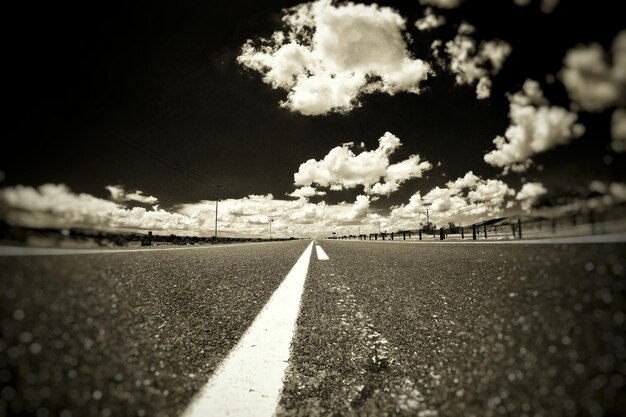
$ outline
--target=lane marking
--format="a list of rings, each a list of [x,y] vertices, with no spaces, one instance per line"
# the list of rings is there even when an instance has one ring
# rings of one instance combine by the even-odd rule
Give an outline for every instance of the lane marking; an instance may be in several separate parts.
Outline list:
[[[272,242],[256,242],[242,243],[222,244],[200,245],[195,246],[154,248],[128,249],[79,249],[57,248],[42,248],[30,247],[8,246],[0,246],[0,257],[19,256],[46,256],[69,255],[107,254],[112,253],[137,252],[159,251],[192,250],[227,247],[286,242],[284,241],[274,241]]]
[[[316,244],[315,247],[318,260],[322,261],[325,260],[329,260],[329,258],[325,252],[319,244]]]
[[[313,245],[312,241],[237,344],[192,401],[182,416],[187,417],[231,416],[247,416],[270,417],[275,413],[283,383],[283,379],[290,355],[290,347],[295,328],[295,324],[299,311],[300,303]]]

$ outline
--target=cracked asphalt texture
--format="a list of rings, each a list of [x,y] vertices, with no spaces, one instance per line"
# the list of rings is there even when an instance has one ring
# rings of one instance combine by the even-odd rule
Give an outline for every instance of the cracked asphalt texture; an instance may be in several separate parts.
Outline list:
[[[214,369],[236,343],[307,246],[309,241],[288,242],[216,247],[186,250],[114,253],[108,254],[19,257],[0,257],[0,309],[1,325],[0,354],[0,416],[175,416],[180,414],[195,393],[208,379]]]
[[[625,375],[626,245],[522,245],[518,244],[353,242],[319,240],[330,261],[311,261],[284,390],[278,412],[279,416],[351,415],[358,416],[400,415],[433,416],[626,416]]]

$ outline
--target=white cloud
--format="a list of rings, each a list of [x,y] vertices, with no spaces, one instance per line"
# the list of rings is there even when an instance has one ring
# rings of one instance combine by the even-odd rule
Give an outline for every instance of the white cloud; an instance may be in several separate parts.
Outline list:
[[[321,196],[326,194],[327,193],[323,191],[319,191],[314,188],[310,186],[305,186],[300,188],[299,188],[294,191],[288,195],[292,197],[303,198],[307,198],[315,196]]]
[[[431,222],[440,226],[445,225],[450,221],[460,224],[469,224],[489,218],[501,212],[515,193],[509,186],[500,180],[489,179],[485,180],[474,174],[470,171],[464,176],[448,182],[445,187],[435,187],[423,196],[418,192],[413,195],[407,204],[393,207],[389,217],[391,222],[401,228],[415,229],[419,223],[419,219],[425,223],[425,214],[427,208]]]
[[[538,198],[547,192],[546,188],[539,182],[529,182],[524,184],[516,196],[516,200],[520,201],[522,209],[530,213],[532,206]]]
[[[468,171],[464,177],[460,177],[453,181],[449,181],[446,185],[449,189],[456,191],[460,191],[464,189],[471,188],[475,187],[481,179],[480,177],[476,175],[471,171]]]
[[[613,106],[623,104],[626,99],[626,30],[619,33],[613,41],[612,52],[612,66],[607,60],[606,53],[600,44],[595,43],[588,45],[580,45],[568,51],[564,59],[564,66],[559,75],[568,92],[570,99],[575,104],[584,110],[592,112],[598,112]]]
[[[626,202],[626,184],[624,183],[619,183],[615,182],[610,184],[609,188],[609,192],[612,197],[618,202]]]
[[[13,224],[35,227],[96,227],[100,230],[131,230],[163,229],[172,230],[183,229],[189,226],[188,219],[174,213],[169,213],[162,210],[147,210],[141,206],[128,209],[115,202],[98,198],[88,194],[78,194],[71,192],[67,186],[60,184],[45,184],[37,188],[21,186],[10,187],[0,190],[0,200],[7,210],[7,220]]]
[[[138,190],[133,192],[129,192],[125,191],[124,187],[120,185],[110,185],[105,187],[110,193],[112,199],[119,202],[126,201],[133,201],[142,203],[147,204],[157,204],[158,200],[156,197],[144,195],[142,191]]]
[[[111,198],[116,201],[124,201],[125,193],[125,191],[123,187],[119,185],[110,185],[105,187],[110,193],[111,194]]]
[[[558,6],[560,2],[560,0],[542,0],[541,3],[540,7],[541,11],[547,14],[549,14],[553,12]]]
[[[485,204],[490,208],[497,208],[497,211],[504,203],[505,199],[509,196],[514,195],[514,191],[506,184],[500,180],[488,179],[479,181],[475,186],[469,189],[468,196],[469,201],[476,204],[480,203]]]
[[[531,157],[536,154],[544,152],[558,145],[563,145],[582,135],[584,127],[576,123],[577,115],[560,107],[548,105],[537,82],[532,80],[527,80],[524,84],[522,91],[509,96],[510,106],[509,116],[511,123],[503,136],[497,136],[493,141],[497,148],[484,156],[485,161],[493,166],[503,167],[505,173],[511,170],[520,172],[526,170],[532,162]]]
[[[457,8],[462,2],[462,0],[419,0],[422,5],[429,5],[437,7],[446,9],[450,9]]]
[[[626,202],[626,184],[615,182],[609,184],[599,180],[590,181],[589,188],[590,191],[603,195],[600,200],[600,205],[609,206],[616,203]],[[587,201],[594,200],[592,199],[588,199]]]
[[[626,152],[626,109],[617,109],[612,113],[611,127],[611,131],[612,141],[611,145],[612,149],[616,152]]]
[[[87,194],[74,193],[64,184],[45,184],[38,187],[17,186],[0,189],[0,206],[2,216],[9,224],[32,227],[79,228],[118,232],[144,231],[151,230],[155,233],[212,236],[215,214],[215,201],[204,201],[180,205],[168,210],[157,208],[150,210],[140,207],[126,208],[121,204]],[[357,225],[369,222],[377,216],[370,213],[370,196],[361,195],[352,203],[327,204],[323,202],[313,204],[303,198],[296,200],[277,200],[269,195],[252,195],[238,199],[220,200],[218,216],[219,229],[221,236],[266,236],[268,232],[268,216],[274,216],[275,220],[273,227],[278,236],[328,236],[336,226]]]
[[[220,228],[227,235],[245,234],[250,235],[266,235],[268,226],[268,216],[273,216],[274,220],[272,228],[276,230],[288,230],[298,236],[305,236],[330,234],[333,228],[339,225],[352,225],[367,221],[370,215],[370,200],[368,196],[359,195],[353,203],[342,203],[330,205],[322,201],[315,204],[303,198],[296,200],[275,200],[272,195],[267,195],[252,195],[238,199],[229,199],[220,201],[219,218]],[[177,212],[193,219],[211,219],[215,214],[213,201],[204,201],[200,202],[182,205],[177,208]]]
[[[559,4],[561,0],[541,0],[540,8],[543,13],[549,14],[553,12]],[[532,0],[514,0],[514,3],[519,6],[526,6],[530,4]]]
[[[593,192],[596,192],[601,194],[605,194],[607,191],[607,185],[603,182],[598,180],[594,180],[590,182],[589,186],[589,190]]]
[[[449,66],[451,71],[456,77],[457,85],[469,85],[476,84],[476,98],[483,99],[490,97],[492,84],[490,76],[499,73],[506,59],[513,49],[509,44],[500,40],[482,41],[478,47],[476,42],[470,35],[475,31],[474,27],[466,23],[462,23],[455,38],[445,44],[445,51],[450,60]],[[438,47],[441,43],[433,44],[435,55],[439,57]]]
[[[430,7],[425,9],[423,18],[419,19],[415,22],[415,25],[419,31],[427,31],[441,26],[445,24],[446,20],[443,16],[436,15]]]
[[[413,58],[407,49],[404,34],[406,22],[396,11],[387,7],[349,3],[334,5],[328,0],[320,0],[295,7],[282,19],[287,28],[285,32],[279,31],[274,33],[271,39],[264,39],[256,47],[250,39],[243,47],[237,62],[248,68],[263,73],[264,81],[274,88],[287,90],[288,94],[281,106],[306,115],[320,115],[332,112],[347,112],[360,105],[360,96],[378,92],[392,95],[401,92],[420,93],[420,84],[431,71],[429,65],[421,60]]]
[[[397,190],[402,183],[409,179],[422,177],[423,173],[433,167],[428,161],[422,161],[419,155],[413,155],[403,161],[391,164],[390,157],[401,145],[400,139],[387,131],[379,140],[379,145],[377,149],[354,154],[352,142],[333,148],[322,160],[311,159],[300,165],[298,172],[294,174],[294,182],[296,186],[310,186],[314,184],[334,190],[350,189],[359,186],[363,186],[366,194],[386,195]]]

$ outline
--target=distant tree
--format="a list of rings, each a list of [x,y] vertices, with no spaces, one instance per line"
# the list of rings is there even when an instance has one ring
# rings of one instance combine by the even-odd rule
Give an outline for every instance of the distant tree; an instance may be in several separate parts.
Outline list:
[[[126,242],[126,241],[123,235],[119,234],[113,234],[111,238],[111,241],[117,246],[124,246]]]
[[[454,233],[459,233],[459,227],[453,222],[449,222],[448,225],[449,232],[447,233],[456,234]]]
[[[424,233],[433,233],[437,229],[436,225],[431,222],[425,224],[422,229]]]

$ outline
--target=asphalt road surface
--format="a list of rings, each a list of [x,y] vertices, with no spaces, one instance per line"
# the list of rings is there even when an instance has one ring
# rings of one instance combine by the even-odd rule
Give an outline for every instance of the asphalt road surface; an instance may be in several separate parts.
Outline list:
[[[600,416],[626,415],[626,331],[626,244],[524,244],[353,242],[319,240],[327,258],[312,250],[282,392],[275,412],[280,416],[338,415],[491,416]],[[0,344],[0,415],[75,416],[180,416],[248,329],[310,242],[289,242],[157,251],[54,256],[0,256],[2,337]]]

